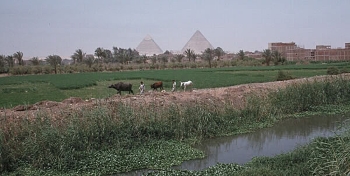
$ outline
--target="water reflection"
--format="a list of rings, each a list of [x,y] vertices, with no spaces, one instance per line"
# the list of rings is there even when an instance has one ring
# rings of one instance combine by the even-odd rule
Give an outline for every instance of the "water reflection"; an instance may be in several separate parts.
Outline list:
[[[293,119],[286,120],[270,128],[261,129],[253,133],[234,136],[232,137],[222,137],[205,141],[200,145],[195,147],[206,152],[207,157],[203,159],[197,160],[185,161],[182,165],[174,167],[175,169],[190,170],[200,170],[219,163],[234,163],[243,164],[249,161],[254,157],[259,156],[272,156],[290,151],[296,148],[297,146],[306,144],[315,137],[324,136],[326,137],[334,135],[341,123],[349,117],[349,113],[348,115],[340,115],[314,116],[309,118]]]

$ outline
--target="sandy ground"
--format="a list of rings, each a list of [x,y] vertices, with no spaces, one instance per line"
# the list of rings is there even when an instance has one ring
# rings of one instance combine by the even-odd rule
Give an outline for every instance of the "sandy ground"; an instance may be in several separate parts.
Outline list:
[[[246,84],[228,87],[204,89],[194,89],[191,91],[184,92],[178,89],[176,92],[147,92],[141,96],[137,94],[133,95],[125,94],[121,96],[117,94],[109,98],[96,100],[97,99],[83,100],[76,97],[72,97],[61,102],[49,101],[44,101],[29,105],[22,105],[9,109],[0,109],[0,118],[7,117],[17,118],[28,117],[34,117],[37,112],[47,112],[54,116],[65,116],[61,113],[69,113],[72,111],[80,110],[84,107],[93,107],[99,104],[115,102],[123,102],[132,105],[139,106],[143,104],[152,104],[156,106],[168,106],[174,104],[188,106],[188,105],[201,103],[210,104],[214,103],[217,105],[224,103],[230,103],[230,105],[236,108],[242,108],[245,104],[245,97],[252,94],[259,95],[263,95],[270,91],[274,91],[292,84],[296,84],[301,82],[327,79],[337,77],[335,76],[315,76],[315,77],[282,81],[262,83],[256,83]],[[343,74],[342,76],[347,79],[350,79],[350,74]]]

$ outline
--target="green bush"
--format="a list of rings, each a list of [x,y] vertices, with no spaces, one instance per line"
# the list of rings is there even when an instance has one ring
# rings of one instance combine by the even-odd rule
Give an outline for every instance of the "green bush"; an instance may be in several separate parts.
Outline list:
[[[338,68],[336,67],[331,67],[327,68],[327,74],[330,75],[336,75],[340,73]]]
[[[277,79],[275,80],[280,81],[294,79],[292,75],[289,73],[282,70],[279,70],[278,72]]]
[[[42,66],[33,66],[32,69],[32,73],[35,74],[42,74],[43,70],[42,71]]]
[[[334,137],[325,138],[323,137],[317,138],[311,143],[310,147],[313,147],[314,150],[310,153],[309,169],[313,175],[350,175],[350,170],[349,166],[350,162],[350,137],[348,131],[346,135],[341,136],[337,135]]]
[[[340,73],[350,73],[350,72],[349,68],[345,67],[343,67],[340,71]]]
[[[51,74],[53,72],[53,68],[51,66],[47,65],[45,67],[44,65],[43,72],[45,74]]]

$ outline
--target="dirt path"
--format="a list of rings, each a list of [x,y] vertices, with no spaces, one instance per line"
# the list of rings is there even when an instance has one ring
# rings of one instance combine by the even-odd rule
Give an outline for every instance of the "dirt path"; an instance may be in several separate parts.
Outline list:
[[[229,103],[236,108],[240,108],[244,106],[245,97],[250,94],[254,93],[259,95],[271,91],[286,87],[288,85],[308,81],[328,79],[331,79],[337,76],[317,76],[309,78],[297,79],[285,81],[281,81],[262,83],[256,83],[246,84],[228,87],[204,89],[195,89],[190,92],[184,92],[179,90],[176,92],[147,92],[142,95],[115,95],[106,99],[96,100],[83,100],[79,98],[72,97],[61,102],[47,101],[43,101],[32,105],[22,106],[24,105],[17,106],[11,109],[4,109],[0,110],[0,118],[5,116],[15,118],[27,117],[29,116],[34,117],[39,110],[44,111],[52,115],[57,117],[62,115],[62,113],[68,113],[74,110],[78,110],[84,107],[92,107],[108,102],[124,102],[132,105],[153,104],[156,106],[168,106],[172,104],[185,105],[200,103],[205,103],[207,104],[212,103],[219,104],[224,102]],[[342,76],[347,79],[350,79],[350,74],[343,74]]]

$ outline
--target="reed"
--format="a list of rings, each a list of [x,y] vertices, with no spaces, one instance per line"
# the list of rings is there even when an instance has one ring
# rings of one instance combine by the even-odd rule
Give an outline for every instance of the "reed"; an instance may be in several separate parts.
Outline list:
[[[270,94],[270,102],[272,106],[283,114],[290,114],[312,110],[312,108],[319,106],[329,105],[333,105],[348,104],[350,101],[350,82],[342,77],[337,78],[329,78],[325,80],[321,81],[307,81],[302,84],[295,84],[290,86],[285,89]]]
[[[80,172],[79,169],[86,167],[94,160],[90,157],[96,155],[100,152],[114,153],[127,165],[134,166],[130,168],[123,168],[126,166],[114,167],[109,171],[107,166],[104,172],[109,174],[144,168],[163,168],[170,167],[171,163],[164,165],[159,164],[168,156],[181,155],[181,151],[168,150],[161,156],[156,156],[160,160],[149,158],[144,161],[149,164],[135,164],[137,159],[125,159],[131,152],[137,152],[147,145],[161,141],[174,141],[190,144],[199,142],[203,139],[219,136],[238,134],[269,126],[286,115],[306,111],[310,111],[319,106],[349,104],[350,81],[340,78],[315,82],[309,82],[299,85],[293,85],[277,92],[272,92],[265,96],[253,95],[247,99],[247,105],[242,109],[236,109],[228,104],[219,105],[208,102],[189,105],[158,106],[151,104],[144,106],[112,101],[96,101],[96,106],[74,111],[68,114],[63,112],[58,117],[54,117],[49,113],[38,111],[35,118],[0,117],[0,172],[10,172],[26,167],[42,170],[53,170],[59,172]],[[313,159],[314,163],[320,164],[320,168],[325,164],[332,165],[335,158],[344,162],[328,168],[340,168],[349,164],[348,155],[342,155],[341,148],[348,152],[348,138],[334,138],[326,145],[320,144],[324,148],[331,148],[337,155],[330,160]],[[177,163],[187,158],[183,153],[181,157],[177,158]],[[297,156],[293,156],[292,160],[296,162],[301,159]],[[281,164],[288,162],[290,159],[281,159]],[[90,170],[97,169],[102,166],[94,165]],[[152,146],[144,151],[152,153]],[[304,157],[310,155],[309,150],[304,154]],[[202,157],[199,153],[191,158]],[[347,146],[337,147],[342,142]],[[319,173],[319,169],[315,169],[314,173]],[[160,145],[167,145],[161,142]],[[315,168],[319,167],[311,164]]]
[[[311,153],[310,160],[308,161],[309,167],[313,175],[321,175],[325,173],[328,175],[346,175],[350,174],[350,167],[349,169],[350,161],[350,131],[347,123],[347,131],[342,134],[338,134],[333,137],[326,138],[322,137],[316,139],[310,144],[314,149]]]

